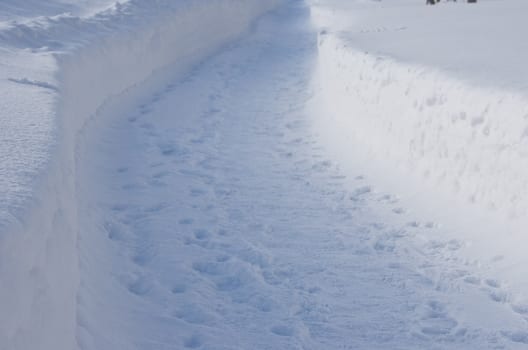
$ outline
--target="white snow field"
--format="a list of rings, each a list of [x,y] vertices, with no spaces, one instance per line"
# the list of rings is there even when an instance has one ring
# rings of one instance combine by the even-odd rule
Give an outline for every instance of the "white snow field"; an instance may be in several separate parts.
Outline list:
[[[426,7],[422,0],[229,0],[29,1],[0,0],[0,175],[0,349],[158,350],[173,349],[526,349],[528,345],[528,291],[524,229],[527,219],[525,150],[528,107],[526,84],[525,1],[480,0],[476,5],[446,2]]]

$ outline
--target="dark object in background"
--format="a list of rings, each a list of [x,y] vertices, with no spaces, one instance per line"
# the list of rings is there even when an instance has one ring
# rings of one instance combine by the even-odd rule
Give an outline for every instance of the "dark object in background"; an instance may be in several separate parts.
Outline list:
[[[439,0],[426,0],[426,5],[433,5],[441,1]],[[468,3],[477,3],[477,0],[467,0]],[[458,0],[450,0],[455,2]]]

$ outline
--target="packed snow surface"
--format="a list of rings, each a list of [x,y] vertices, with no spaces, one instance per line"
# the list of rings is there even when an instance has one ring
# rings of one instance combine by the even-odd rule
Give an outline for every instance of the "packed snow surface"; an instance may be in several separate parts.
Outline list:
[[[526,151],[528,103],[526,79],[525,2],[481,0],[475,5],[448,2],[426,7],[422,1],[318,0],[236,0],[22,1],[0,1],[0,155],[0,349],[104,350],[109,349],[525,349],[528,345],[528,291],[524,229],[528,216]]]

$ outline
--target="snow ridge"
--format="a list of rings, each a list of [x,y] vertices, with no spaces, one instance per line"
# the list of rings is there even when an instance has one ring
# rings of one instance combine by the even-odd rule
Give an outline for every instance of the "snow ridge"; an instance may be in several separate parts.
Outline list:
[[[342,141],[351,152],[358,148],[361,152],[357,158],[384,165],[388,169],[396,169],[400,172],[432,187],[467,205],[493,211],[501,217],[507,219],[526,217],[528,205],[528,180],[525,175],[528,139],[528,98],[521,93],[473,85],[431,68],[401,63],[388,57],[362,52],[348,45],[335,34],[322,33],[319,40],[319,72],[325,98],[325,107],[331,116],[325,121],[329,135],[341,135]]]

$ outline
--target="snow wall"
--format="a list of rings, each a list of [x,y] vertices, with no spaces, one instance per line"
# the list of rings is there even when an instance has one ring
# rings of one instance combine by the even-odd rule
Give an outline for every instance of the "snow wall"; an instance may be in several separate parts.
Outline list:
[[[344,162],[360,162],[382,177],[400,179],[397,188],[425,188],[466,207],[485,213],[492,213],[503,222],[523,222],[528,215],[528,96],[518,92],[478,86],[431,68],[402,63],[387,57],[361,51],[335,33],[328,33],[323,30],[319,35],[318,79],[322,96],[324,117],[318,121],[318,127],[328,143]]]
[[[12,36],[14,44],[26,41],[28,47],[48,42],[52,45],[58,40],[65,44],[69,40],[74,50],[65,50],[56,56],[57,64],[58,96],[56,100],[57,139],[51,159],[36,186],[35,195],[24,218],[11,226],[1,235],[0,248],[0,348],[8,350],[12,349],[71,350],[79,347],[77,336],[77,293],[80,281],[78,247],[79,228],[78,211],[80,198],[76,172],[76,162],[83,156],[78,153],[84,127],[98,116],[98,110],[111,100],[113,104],[127,89],[134,88],[153,77],[161,84],[168,73],[183,72],[248,29],[254,19],[278,4],[280,0],[242,0],[174,1],[166,0],[146,1],[132,0],[124,5],[117,3],[115,11],[111,15],[95,17],[86,22],[74,17],[53,18],[33,29],[25,25],[21,28],[15,28],[2,35]]]

